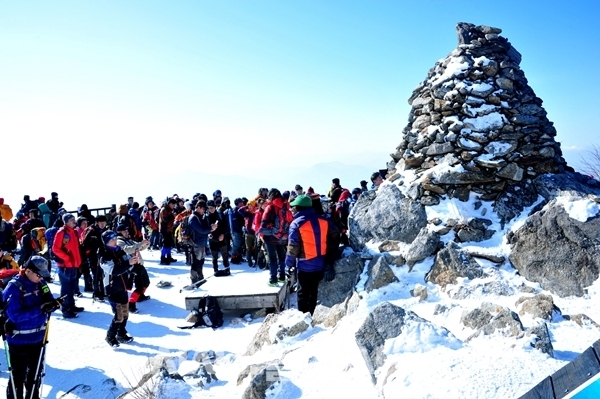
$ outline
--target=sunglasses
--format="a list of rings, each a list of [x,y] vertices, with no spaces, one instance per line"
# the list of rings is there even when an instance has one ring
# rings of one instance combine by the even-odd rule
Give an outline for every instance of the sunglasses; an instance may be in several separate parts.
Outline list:
[[[39,273],[34,271],[30,269],[26,269],[28,270],[36,276],[41,279],[42,278],[44,278]]]

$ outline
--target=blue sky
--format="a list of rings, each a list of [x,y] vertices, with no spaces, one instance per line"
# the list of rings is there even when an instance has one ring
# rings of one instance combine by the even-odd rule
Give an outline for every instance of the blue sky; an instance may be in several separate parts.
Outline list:
[[[363,166],[367,170],[382,169],[399,142],[409,113],[408,97],[438,59],[443,58],[457,46],[455,24],[462,21],[499,27],[523,57],[521,68],[555,124],[567,161],[574,165],[589,144],[600,144],[599,129],[595,123],[600,33],[597,27],[600,2],[530,1],[478,2],[234,1],[28,2],[0,2],[0,129],[7,159],[33,174],[37,164],[23,161],[22,152],[51,168],[67,170],[67,182],[45,171],[37,183],[23,184],[23,172],[4,177],[5,197],[20,199],[23,192],[48,196],[53,189],[72,194],[70,183],[122,178],[124,172],[146,175],[135,187],[146,193],[152,189],[150,174],[164,177],[182,169],[204,173],[245,175],[270,185],[269,174],[282,167],[302,168],[331,161]],[[216,187],[194,187],[193,191],[212,191]],[[331,176],[313,176],[316,184]]]

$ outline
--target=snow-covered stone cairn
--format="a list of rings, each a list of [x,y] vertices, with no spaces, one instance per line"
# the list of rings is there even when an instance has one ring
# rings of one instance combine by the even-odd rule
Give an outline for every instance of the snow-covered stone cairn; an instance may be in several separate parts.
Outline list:
[[[412,107],[402,140],[388,165],[392,175],[397,170],[414,169],[416,173],[423,172],[442,164],[453,166],[432,174],[411,191],[413,199],[420,199],[423,205],[439,204],[441,194],[467,201],[470,191],[480,194],[480,200],[495,200],[509,185],[547,173],[557,173],[570,170],[562,156],[560,145],[554,139],[557,131],[547,117],[540,98],[536,96],[519,66],[521,56],[504,37],[500,36],[501,29],[460,22],[457,26],[459,46],[444,59],[437,62],[426,78],[413,92],[408,102]]]

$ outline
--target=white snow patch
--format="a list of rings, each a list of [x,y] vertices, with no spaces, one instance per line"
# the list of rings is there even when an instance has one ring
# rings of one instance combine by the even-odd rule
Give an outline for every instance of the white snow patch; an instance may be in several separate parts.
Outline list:
[[[484,56],[480,56],[473,59],[474,61],[474,66],[485,66],[489,65],[490,61],[489,59]]]
[[[432,86],[436,86],[457,75],[461,73],[469,67],[469,62],[461,62],[461,59],[456,57],[452,57],[446,67],[443,73],[432,82],[431,83]]]
[[[577,220],[581,222],[586,222],[588,219],[596,216],[600,210],[599,204],[588,198],[583,199],[575,200],[566,196],[561,196],[556,199],[558,204],[562,205],[565,210],[568,214],[570,218]]]
[[[476,131],[487,131],[501,128],[507,121],[504,115],[497,112],[494,112],[487,115],[480,116],[475,118],[465,118],[463,122],[467,126],[472,129]]]

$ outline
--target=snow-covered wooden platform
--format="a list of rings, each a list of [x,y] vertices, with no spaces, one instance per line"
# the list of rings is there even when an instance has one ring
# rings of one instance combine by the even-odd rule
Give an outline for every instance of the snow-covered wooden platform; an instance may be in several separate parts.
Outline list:
[[[187,311],[197,308],[201,297],[208,295],[215,297],[223,310],[249,309],[274,308],[278,312],[284,308],[284,303],[288,294],[287,283],[282,283],[277,287],[268,286],[269,271],[248,267],[246,263],[239,265],[231,265],[231,275],[222,277],[211,277],[197,289],[187,294],[185,298],[185,304]],[[205,266],[205,277],[212,275]]]

